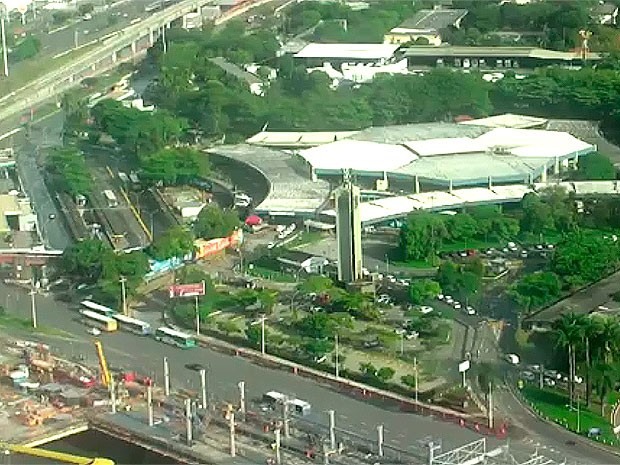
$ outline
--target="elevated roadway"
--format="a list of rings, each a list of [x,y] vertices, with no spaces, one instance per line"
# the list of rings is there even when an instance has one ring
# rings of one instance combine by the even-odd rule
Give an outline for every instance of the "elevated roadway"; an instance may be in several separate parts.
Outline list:
[[[87,52],[72,62],[46,74],[0,100],[0,121],[26,110],[37,104],[63,92],[71,87],[82,78],[95,74],[99,66],[117,62],[121,53],[128,48],[133,56],[137,53],[140,40],[152,45],[164,28],[169,28],[171,23],[187,14],[195,11],[203,6],[212,4],[214,0],[183,0],[171,6],[121,30],[109,37],[99,39],[93,50]]]

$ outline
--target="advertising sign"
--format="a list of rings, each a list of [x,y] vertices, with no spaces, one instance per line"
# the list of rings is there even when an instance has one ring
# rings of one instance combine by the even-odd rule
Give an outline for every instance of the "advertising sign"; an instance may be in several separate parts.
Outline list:
[[[171,285],[169,288],[169,298],[202,296],[205,295],[205,282],[200,283]]]
[[[471,365],[469,360],[467,360],[460,363],[459,363],[458,367],[458,371],[462,373],[467,372],[465,371],[469,370]]]
[[[243,242],[243,233],[241,229],[234,231],[229,237],[210,239],[212,240],[197,240],[194,242],[195,248],[195,259],[199,259],[214,255],[226,249],[225,248],[236,247]]]

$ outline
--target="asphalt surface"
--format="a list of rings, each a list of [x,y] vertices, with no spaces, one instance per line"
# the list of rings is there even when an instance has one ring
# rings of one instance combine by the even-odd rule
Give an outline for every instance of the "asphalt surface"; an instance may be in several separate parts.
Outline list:
[[[92,19],[88,20],[77,18],[67,24],[59,26],[52,23],[52,12],[42,11],[38,19],[31,23],[26,25],[26,29],[32,28],[41,31],[38,35],[42,43],[41,53],[51,57],[75,48],[77,38],[77,45],[81,46],[127,26],[138,18],[144,19],[149,14],[144,11],[145,7],[155,0],[126,0],[121,2],[116,2],[114,6],[100,13],[92,13]],[[20,64],[15,64],[16,68]]]
[[[443,442],[444,448],[457,446],[480,437],[472,431],[424,417],[404,413],[392,408],[387,408],[358,400],[306,379],[281,371],[253,365],[244,359],[224,355],[205,348],[186,350],[177,349],[158,342],[151,338],[120,332],[113,334],[105,334],[100,337],[110,366],[136,370],[154,377],[156,383],[162,384],[162,360],[165,355],[169,360],[174,388],[198,389],[199,383],[198,374],[185,368],[186,363],[199,363],[209,367],[209,394],[219,399],[235,400],[238,392],[236,386],[241,379],[246,381],[248,399],[260,397],[265,391],[276,390],[288,393],[311,403],[314,412],[319,414],[333,408],[337,414],[337,425],[375,439],[377,426],[380,422],[386,426],[386,442],[399,447],[418,446],[418,441],[432,437]],[[96,367],[96,356],[92,341],[86,332],[88,328],[74,319],[77,315],[76,309],[68,304],[56,301],[50,296],[37,295],[38,320],[40,325],[59,328],[75,335],[70,339],[54,339],[49,341],[52,347],[69,357],[82,354]],[[8,296],[5,302],[10,312],[30,318],[29,298],[25,290],[0,284],[0,293]]]
[[[432,439],[442,442],[444,450],[481,437],[472,431],[425,417],[403,413],[388,406],[361,401],[309,380],[281,371],[253,365],[244,359],[229,356],[204,348],[188,350],[175,349],[148,338],[120,332],[100,336],[111,367],[138,370],[153,377],[158,384],[162,383],[162,360],[165,355],[170,361],[173,388],[198,389],[200,379],[196,373],[185,368],[187,363],[201,363],[209,368],[209,386],[210,396],[235,402],[237,394],[236,383],[241,380],[246,381],[248,399],[257,398],[271,389],[285,392],[310,402],[315,413],[320,414],[330,409],[336,410],[338,426],[367,436],[371,442],[375,437],[376,426],[382,422],[385,426],[387,443],[404,449],[420,447],[420,442]],[[511,451],[532,452],[534,446],[551,458],[562,460],[568,455],[569,463],[592,464],[620,463],[620,458],[579,440],[577,446],[566,446],[566,440],[577,438],[537,419],[519,403],[509,391],[503,389],[496,391],[496,405],[509,414],[518,437],[511,439]],[[75,306],[54,300],[51,296],[37,295],[38,324],[50,327],[56,327],[71,333],[73,337],[61,338],[41,337],[68,358],[82,355],[96,367],[96,355],[85,326],[75,320],[76,313]],[[23,317],[30,317],[29,298],[25,290],[0,284],[0,294],[5,296],[4,303],[8,310]],[[490,439],[492,447],[501,443],[497,440]]]
[[[48,120],[45,128],[33,130],[27,140],[24,133],[18,134],[15,139],[16,143],[15,148],[19,175],[22,181],[24,189],[29,196],[38,217],[39,227],[43,237],[43,241],[46,246],[53,249],[63,250],[71,244],[71,236],[66,228],[61,215],[45,184],[42,172],[38,165],[40,161],[40,151],[46,148],[60,143],[59,136],[59,131],[62,126],[63,119],[62,115],[58,114]]]

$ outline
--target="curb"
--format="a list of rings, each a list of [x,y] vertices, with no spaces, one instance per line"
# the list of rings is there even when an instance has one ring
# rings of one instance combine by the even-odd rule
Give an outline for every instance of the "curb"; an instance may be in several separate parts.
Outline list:
[[[570,440],[574,440],[578,444],[590,446],[604,452],[620,457],[620,450],[618,450],[602,444],[596,441],[588,439],[583,436],[572,431],[545,417],[540,414],[516,394],[512,386],[507,383],[508,391],[517,402],[532,415],[539,420],[549,425],[571,437]]]

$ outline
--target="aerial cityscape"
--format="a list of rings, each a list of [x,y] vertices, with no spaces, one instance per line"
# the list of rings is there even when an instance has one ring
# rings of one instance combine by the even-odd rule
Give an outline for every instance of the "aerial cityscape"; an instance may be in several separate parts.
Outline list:
[[[620,461],[620,1],[608,0],[0,0],[0,463],[21,464],[414,465],[604,465]]]

